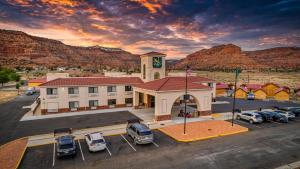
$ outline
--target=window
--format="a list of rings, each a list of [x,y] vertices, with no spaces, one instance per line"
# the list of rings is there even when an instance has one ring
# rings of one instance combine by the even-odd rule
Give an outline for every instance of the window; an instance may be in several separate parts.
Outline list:
[[[98,100],[89,100],[89,107],[97,107],[98,105]]]
[[[210,87],[213,87],[213,83],[208,83],[209,88]]]
[[[98,93],[98,87],[89,87],[88,90],[89,93]]]
[[[108,103],[109,107],[111,105],[116,105],[116,99],[108,99]]]
[[[57,88],[47,88],[47,95],[57,95]]]
[[[160,79],[160,73],[159,72],[155,72],[154,76],[154,80],[159,79]]]
[[[132,91],[132,86],[125,86],[125,91]]]
[[[116,92],[116,86],[108,86],[107,88],[107,92]]]
[[[143,79],[147,78],[146,77],[146,65],[144,63],[143,68]]]
[[[72,87],[68,88],[68,94],[79,94],[79,90],[78,87]]]
[[[133,98],[125,98],[125,104],[132,104],[133,102]]]
[[[80,107],[79,106],[79,102],[77,101],[73,101],[69,102],[69,108],[71,109]]]

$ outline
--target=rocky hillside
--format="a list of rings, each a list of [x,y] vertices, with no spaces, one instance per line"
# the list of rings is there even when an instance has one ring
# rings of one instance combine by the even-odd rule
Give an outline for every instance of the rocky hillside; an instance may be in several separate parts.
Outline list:
[[[0,29],[0,65],[12,67],[28,67],[43,66],[47,67],[70,66],[79,66],[92,69],[97,68],[102,68],[106,66],[113,68],[139,68],[139,64],[140,60],[138,55],[135,55],[120,49],[114,48],[106,48],[98,46],[90,47],[78,47],[66,45],[59,41],[43,38],[32,36],[22,32],[17,31],[3,30]]]
[[[191,65],[192,69],[205,70],[210,70],[214,69],[217,70],[232,69],[236,67],[240,67],[244,69],[263,69],[267,70],[274,69],[296,69],[300,67],[300,48],[285,47],[254,51],[242,51],[240,47],[232,44],[227,44],[213,47],[209,49],[203,49],[187,56],[187,57],[179,61],[175,66],[176,69],[181,69],[187,64]]]

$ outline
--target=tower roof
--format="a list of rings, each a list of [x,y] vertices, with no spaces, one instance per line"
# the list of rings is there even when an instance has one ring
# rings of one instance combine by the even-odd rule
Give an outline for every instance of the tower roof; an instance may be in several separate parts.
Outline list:
[[[153,52],[149,52],[141,55],[141,57],[146,56],[161,56],[165,57],[167,55],[162,53],[151,51]]]

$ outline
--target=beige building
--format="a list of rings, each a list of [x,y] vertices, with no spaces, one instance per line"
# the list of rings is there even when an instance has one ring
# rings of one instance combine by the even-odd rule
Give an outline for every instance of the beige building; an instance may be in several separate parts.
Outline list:
[[[185,94],[186,77],[166,77],[165,66],[165,55],[157,52],[151,52],[141,56],[141,72],[140,77],[80,77],[72,78],[74,77],[59,78],[49,81],[41,85],[40,97],[41,101],[41,110],[43,114],[90,110],[115,108],[120,107],[134,107],[135,109],[148,108],[154,108],[154,116],[157,121],[171,119],[172,109],[173,105],[178,99],[182,99]],[[196,102],[198,115],[209,115],[211,112],[211,103],[216,94],[216,84],[213,80],[201,77],[189,76],[187,79],[187,83],[188,95],[192,96],[195,103]]]

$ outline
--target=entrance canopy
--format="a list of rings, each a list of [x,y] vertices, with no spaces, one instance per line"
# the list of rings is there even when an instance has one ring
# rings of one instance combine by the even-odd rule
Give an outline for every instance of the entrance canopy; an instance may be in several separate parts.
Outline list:
[[[148,82],[142,84],[138,84],[133,87],[133,103],[135,108],[148,107],[153,106],[155,109],[155,118],[157,121],[164,120],[170,120],[172,107],[174,103],[177,99],[185,94],[186,81],[186,77],[167,77],[165,78]],[[213,94],[213,86],[214,81],[210,79],[201,77],[188,77],[187,82],[187,86],[188,94],[194,97],[196,101],[197,107],[198,112],[202,115],[206,115],[210,114],[211,110],[211,102]]]

